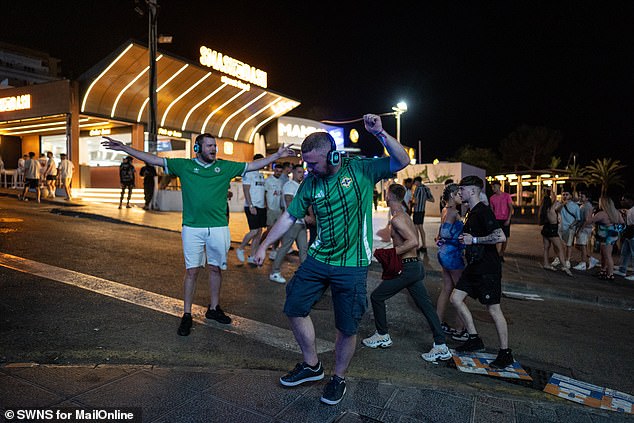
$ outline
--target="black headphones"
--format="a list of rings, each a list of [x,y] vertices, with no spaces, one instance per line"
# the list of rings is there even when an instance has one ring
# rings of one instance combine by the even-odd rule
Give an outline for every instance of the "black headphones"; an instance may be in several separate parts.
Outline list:
[[[201,134],[196,137],[194,147],[193,145],[193,150],[195,153],[199,153],[202,149],[202,142],[204,138],[214,138],[211,134],[207,133],[203,133],[205,134]]]
[[[337,151],[336,146],[336,144],[334,138],[329,134],[327,134],[331,144],[331,148],[327,156],[327,160],[330,165],[335,166],[339,165],[341,162],[341,152]]]

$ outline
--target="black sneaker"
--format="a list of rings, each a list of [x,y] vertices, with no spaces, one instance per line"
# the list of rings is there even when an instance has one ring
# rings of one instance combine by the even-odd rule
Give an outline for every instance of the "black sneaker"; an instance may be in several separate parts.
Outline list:
[[[293,370],[280,378],[280,383],[285,386],[296,386],[305,382],[321,380],[324,376],[324,372],[320,361],[314,369],[306,363],[302,362],[297,364]]]
[[[441,328],[443,332],[447,335],[452,335],[456,333],[456,331],[455,329],[450,327],[446,322],[441,322]]]
[[[190,313],[185,313],[182,317],[181,322],[177,331],[178,335],[183,336],[189,336],[192,325],[192,317]]]
[[[205,315],[206,319],[214,320],[220,323],[225,324],[230,324],[232,320],[231,319],[230,317],[226,315],[220,307],[221,306],[217,305],[215,310],[211,309],[209,304],[208,309]]]
[[[335,405],[339,403],[345,395],[346,391],[346,384],[345,379],[341,378],[334,374],[324,388],[324,390],[320,400],[322,402],[329,405]]]
[[[451,336],[452,340],[464,342],[468,340],[469,339],[469,335],[467,330],[465,329],[460,332],[454,330],[454,332]]]
[[[492,368],[500,369],[506,368],[514,363],[514,360],[511,349],[505,349],[507,350],[500,349],[498,353],[497,358],[488,365]]]
[[[482,339],[477,335],[471,336],[461,345],[454,349],[458,352],[481,352],[485,350],[485,348]]]

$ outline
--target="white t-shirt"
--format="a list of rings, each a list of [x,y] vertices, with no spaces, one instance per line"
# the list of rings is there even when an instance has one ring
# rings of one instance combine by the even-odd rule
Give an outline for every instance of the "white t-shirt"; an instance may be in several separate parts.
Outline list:
[[[263,174],[258,171],[252,171],[244,174],[242,178],[242,185],[248,185],[250,189],[251,202],[255,207],[260,208],[265,208],[265,182]],[[245,196],[245,207],[249,206]]]
[[[283,200],[281,201],[285,201],[284,199],[286,195],[295,196],[300,184],[294,180],[290,180],[284,184],[282,191],[282,196]],[[301,218],[303,219],[297,219],[295,223],[298,224],[303,224],[305,219]]]
[[[267,208],[273,210],[281,210],[282,203],[283,199],[282,194],[283,180],[272,175],[265,180],[266,202]]]
[[[66,159],[61,161],[58,169],[60,174],[61,179],[62,178],[72,178],[74,167],[73,163],[70,160]]]
[[[48,158],[47,162],[44,175],[47,176],[51,175],[52,176],[56,176],[57,174],[57,166],[53,158]]]

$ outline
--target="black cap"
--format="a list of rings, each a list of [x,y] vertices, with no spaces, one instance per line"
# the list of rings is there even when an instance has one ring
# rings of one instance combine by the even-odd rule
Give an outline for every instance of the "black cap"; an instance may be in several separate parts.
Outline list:
[[[470,175],[461,179],[459,183],[459,186],[474,186],[478,187],[482,189],[484,185],[482,179],[474,175]]]

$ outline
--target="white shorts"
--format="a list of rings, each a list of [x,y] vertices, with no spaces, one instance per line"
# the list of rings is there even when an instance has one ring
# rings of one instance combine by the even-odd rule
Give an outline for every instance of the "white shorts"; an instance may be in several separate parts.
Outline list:
[[[209,265],[217,266],[222,270],[227,270],[227,253],[230,247],[230,234],[228,226],[221,227],[201,228],[182,226],[182,234],[183,250],[185,261],[186,269],[200,267],[204,267],[205,263],[205,251],[206,253],[206,260]]]
[[[564,245],[569,247],[573,246],[574,241],[575,237],[575,229],[569,228],[565,230],[563,230],[560,225],[559,230],[559,235]]]
[[[576,245],[588,245],[589,242],[591,237],[593,228],[591,227],[584,227],[579,230],[576,235]]]

